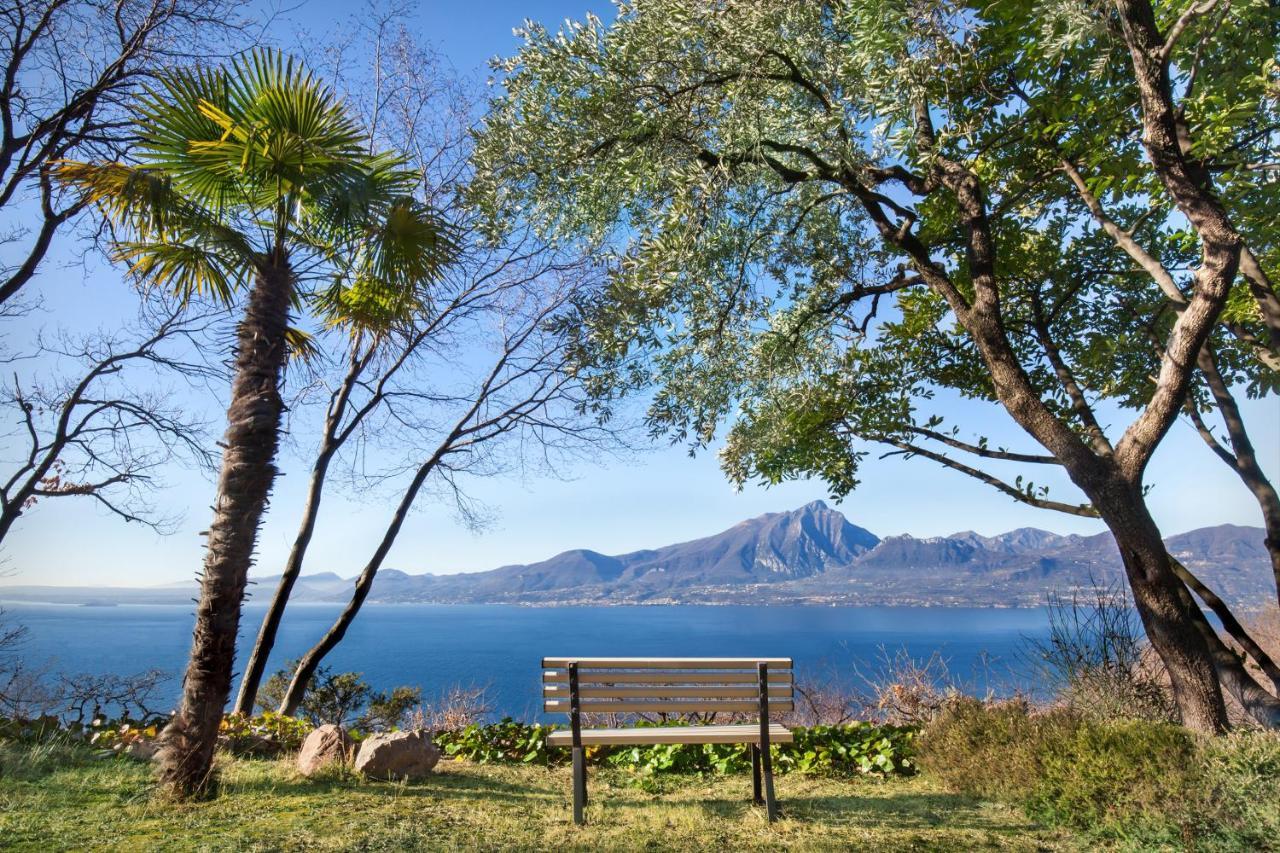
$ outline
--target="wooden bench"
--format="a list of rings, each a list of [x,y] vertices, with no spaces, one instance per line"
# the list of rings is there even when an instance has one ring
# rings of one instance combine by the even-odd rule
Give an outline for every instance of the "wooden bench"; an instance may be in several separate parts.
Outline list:
[[[769,744],[792,742],[791,730],[769,721],[770,712],[793,710],[792,658],[591,658],[549,657],[542,659],[544,711],[568,713],[571,728],[550,733],[547,746],[572,748],[574,821],[583,825],[587,798],[584,747],[596,745],[624,745],[742,743],[751,745],[754,804],[765,805],[771,823],[777,816]],[[582,715],[637,713],[672,715],[724,713],[747,713],[756,716],[755,723],[728,725],[712,724],[652,727],[582,728]]]

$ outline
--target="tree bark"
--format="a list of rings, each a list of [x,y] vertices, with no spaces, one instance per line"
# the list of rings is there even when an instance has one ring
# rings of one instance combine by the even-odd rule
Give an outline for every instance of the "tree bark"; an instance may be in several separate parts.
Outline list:
[[[258,691],[292,590],[301,571],[313,535],[321,504],[328,468],[341,443],[338,433],[351,392],[360,374],[368,363],[369,356],[360,357],[358,346],[353,348],[349,368],[342,383],[334,394],[327,414],[321,448],[313,465],[300,526],[270,605],[264,617],[237,694],[234,712],[248,716],[253,713]]]
[[[294,280],[287,261],[279,251],[261,262],[238,330],[235,366],[213,521],[209,530],[191,654],[183,683],[183,694],[176,714],[163,733],[159,758],[161,784],[173,795],[183,798],[207,792],[212,782],[213,755],[223,711],[230,693],[240,612],[260,523],[276,473],[274,462],[284,410],[279,384],[287,353],[286,333]]]
[[[1235,698],[1242,708],[1254,721],[1269,729],[1280,729],[1280,699],[1266,691],[1248,671],[1239,656],[1225,644],[1202,614],[1194,625],[1203,638],[1209,650],[1223,688]]]
[[[1148,639],[1169,673],[1173,692],[1184,726],[1198,732],[1213,734],[1225,731],[1229,724],[1217,666],[1208,642],[1198,625],[1205,620],[1185,586],[1175,573],[1160,533],[1147,509],[1139,488],[1117,480],[1089,495],[1115,538],[1138,612]]]
[[[1198,356],[1197,364],[1220,412],[1233,453],[1221,452],[1220,457],[1233,468],[1257,501],[1263,517],[1265,533],[1264,545],[1269,555],[1278,603],[1280,603],[1280,496],[1261,467],[1242,415],[1225,379],[1218,368],[1217,359],[1207,343]],[[1204,439],[1215,451],[1220,449],[1210,435],[1201,432]]]
[[[1187,586],[1221,621],[1226,635],[1236,642],[1257,667],[1272,683],[1272,691],[1280,694],[1280,669],[1267,653],[1251,636],[1231,611],[1224,601],[1174,557],[1170,556],[1170,563],[1177,575]]]

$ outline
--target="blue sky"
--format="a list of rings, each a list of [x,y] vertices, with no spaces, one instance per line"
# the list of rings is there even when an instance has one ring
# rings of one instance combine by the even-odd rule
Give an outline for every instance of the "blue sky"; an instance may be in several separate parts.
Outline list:
[[[566,480],[501,478],[477,484],[472,493],[493,511],[493,522],[478,534],[459,524],[448,507],[422,500],[385,565],[416,573],[479,570],[513,562],[531,562],[570,548],[585,547],[612,554],[709,535],[757,513],[790,509],[827,494],[821,482],[791,483],[770,489],[750,487],[737,494],[723,478],[711,453],[690,460],[683,448],[660,446],[622,458],[575,465]],[[64,500],[37,506],[19,521],[4,548],[8,583],[136,585],[165,583],[191,577],[202,559],[198,531],[207,526],[213,483],[198,473],[177,469],[167,474],[160,502],[186,516],[178,532],[163,537],[106,515],[87,502]],[[967,529],[992,534],[1025,525],[1065,532],[1099,532],[1102,524],[1025,507],[974,481],[921,460],[872,459],[865,463],[862,486],[839,507],[852,521],[878,534],[943,535]],[[1179,423],[1158,452],[1150,470],[1151,508],[1166,534],[1218,523],[1259,524],[1257,506],[1229,471],[1211,455],[1188,426]],[[484,61],[517,46],[511,30],[527,17],[552,25],[590,9],[607,16],[610,6],[590,0],[418,4],[411,26],[424,35],[462,72],[485,77]],[[91,262],[87,274],[64,253],[34,284],[47,314],[75,330],[112,325],[131,315],[136,298],[117,273],[101,262]],[[328,495],[306,572],[333,571],[348,577],[359,570],[386,522],[390,500],[358,498],[334,490]],[[305,445],[286,454],[261,539],[257,574],[276,573],[292,538],[305,482]],[[352,3],[311,0],[280,16],[274,34],[281,44],[303,44],[340,26],[353,9]],[[1280,399],[1245,404],[1257,444],[1271,476],[1280,476]],[[1028,446],[1003,413],[974,402],[952,401],[946,408],[956,423],[979,423],[995,445]],[[1124,424],[1130,415],[1116,412],[1110,423]]]

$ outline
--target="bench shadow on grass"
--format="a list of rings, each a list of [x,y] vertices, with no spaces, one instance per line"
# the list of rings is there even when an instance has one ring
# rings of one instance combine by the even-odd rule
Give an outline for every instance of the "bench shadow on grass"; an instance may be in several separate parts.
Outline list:
[[[870,829],[926,829],[944,827],[954,830],[979,829],[999,831],[1026,828],[1012,813],[1006,821],[976,814],[978,802],[966,796],[941,793],[903,792],[885,796],[802,796],[778,799],[781,816],[799,823],[812,822],[831,828],[854,826]],[[669,806],[691,806],[699,809],[709,818],[727,821],[741,820],[754,810],[763,811],[763,806],[753,806],[748,796],[740,799],[719,797],[703,800],[668,799],[661,794],[647,800],[608,799],[603,797],[596,802],[608,802],[611,811],[640,813],[658,804]]]
[[[979,812],[980,802],[968,796],[936,792],[903,791],[871,796],[852,793],[846,795],[802,794],[778,797],[782,817],[799,823],[820,823],[828,828],[851,827],[891,830],[945,828],[956,830],[1018,831],[1027,828],[1014,812],[1006,816]],[[571,801],[568,785],[557,775],[549,775],[543,784],[510,781],[453,767],[423,782],[407,784],[361,781],[355,778],[331,780],[252,778],[229,782],[224,790],[229,794],[269,793],[304,796],[360,794],[400,799],[473,801],[480,800],[542,811],[566,809]],[[707,818],[735,823],[764,808],[751,804],[749,784],[740,797],[718,795],[703,799],[674,796],[675,790],[639,798],[605,788],[592,791],[592,803],[607,804],[610,811],[638,816],[657,806],[698,808]]]

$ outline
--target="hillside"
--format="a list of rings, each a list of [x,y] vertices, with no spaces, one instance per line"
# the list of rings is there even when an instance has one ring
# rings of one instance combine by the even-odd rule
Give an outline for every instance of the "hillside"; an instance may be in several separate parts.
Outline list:
[[[372,602],[505,603],[531,604],[792,603],[1031,606],[1043,603],[1047,590],[1071,591],[1117,580],[1122,575],[1119,557],[1110,535],[1062,535],[1029,527],[990,537],[967,531],[944,537],[920,538],[908,535],[879,538],[819,500],[793,511],[764,514],[709,537],[616,556],[583,549],[566,551],[539,562],[459,574],[413,574],[386,568],[379,574],[370,597]],[[1222,524],[1169,537],[1169,548],[1226,598],[1247,609],[1272,597],[1262,529]],[[0,600],[85,604],[177,604],[189,602],[196,590],[191,582],[148,588],[0,586]],[[296,601],[345,601],[352,580],[330,572],[301,577],[293,595]],[[262,600],[274,588],[277,577],[262,577],[251,588],[251,599]]]

